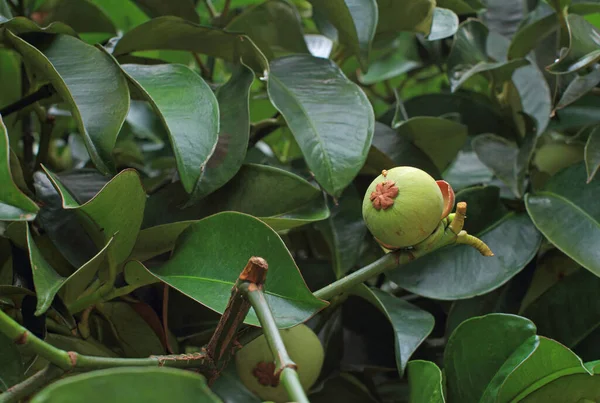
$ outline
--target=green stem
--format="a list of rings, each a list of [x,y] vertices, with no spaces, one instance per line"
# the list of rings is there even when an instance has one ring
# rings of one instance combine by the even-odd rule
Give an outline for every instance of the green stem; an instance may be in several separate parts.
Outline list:
[[[54,365],[50,364],[32,376],[20,383],[10,388],[4,393],[0,395],[0,403],[15,403],[28,396],[30,396],[47,384],[58,378],[64,374],[64,370]]]
[[[253,283],[245,283],[241,285],[242,292],[244,291],[254,310],[264,331],[265,337],[273,355],[276,367],[275,374],[278,375],[292,401],[299,403],[309,403],[308,399],[300,382],[296,370],[296,365],[291,359],[288,354],[267,301],[263,293],[262,288]]]

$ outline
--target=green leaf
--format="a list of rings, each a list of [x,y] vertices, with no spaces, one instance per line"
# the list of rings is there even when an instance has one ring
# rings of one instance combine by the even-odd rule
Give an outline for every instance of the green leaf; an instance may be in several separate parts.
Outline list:
[[[326,239],[333,258],[334,271],[337,278],[344,276],[356,263],[360,256],[362,244],[367,230],[362,217],[362,198],[358,193],[355,187],[352,186],[347,188],[336,205],[330,204],[331,216],[327,219],[316,224],[317,228],[322,232]]]
[[[229,81],[217,90],[216,97],[219,105],[220,127],[217,145],[205,168],[204,173],[191,198],[199,199],[213,192],[225,184],[238,172],[245,158],[248,145],[250,123],[249,118],[249,101],[250,87],[254,78],[252,71],[244,65],[238,65]]]
[[[481,21],[493,32],[495,32],[504,37],[509,38],[517,31],[521,22],[526,15],[527,5],[520,0],[484,0],[485,8],[480,14]]]
[[[190,21],[194,23],[199,23],[199,17],[195,9],[193,0],[171,0],[167,1],[159,0],[133,0],[149,17],[154,18],[164,16],[176,16]]]
[[[39,207],[22,192],[13,180],[10,165],[10,150],[8,134],[0,115],[0,183],[3,183],[0,187],[0,221],[29,221],[34,219],[39,209]]]
[[[211,390],[220,398],[227,402],[261,403],[262,399],[259,398],[249,390],[246,387],[239,378],[237,371],[234,365],[229,365],[219,376],[211,386]]]
[[[136,260],[129,260],[125,265],[123,269],[124,277],[128,285],[139,287],[159,282],[159,280],[149,272],[145,265],[140,262]]]
[[[427,337],[433,329],[434,323],[434,317],[429,313],[401,299],[374,288],[369,288],[365,285],[361,285],[353,290],[352,293],[368,301],[384,314],[390,322],[394,330],[395,336],[395,342],[396,362],[398,371],[401,377],[406,367],[407,363],[411,356],[419,346]]]
[[[158,355],[165,354],[165,350],[161,341],[150,325],[144,319],[134,308],[134,306],[125,302],[109,302],[102,305],[99,309],[102,313],[103,317],[108,320],[118,340],[119,346],[125,356],[131,358],[144,358],[153,355]]]
[[[437,0],[436,2],[437,6],[449,9],[453,11],[459,15],[470,14],[474,14],[485,7],[479,0]]]
[[[129,105],[129,93],[126,81],[119,68],[112,58],[101,50],[68,35],[55,35],[40,33],[30,33],[18,37],[6,31],[6,37],[15,49],[20,53],[31,70],[41,81],[49,81],[63,99],[70,107],[91,158],[98,169],[106,175],[114,169],[111,154],[119,131],[125,119]]]
[[[243,33],[250,38],[269,60],[285,54],[296,53],[309,53],[304,38],[300,18],[296,9],[292,4],[285,0],[269,0],[247,9],[233,20],[225,27],[226,31]]]
[[[196,221],[192,220],[190,221],[181,221],[167,224],[159,225],[144,229],[140,231],[137,237],[135,245],[130,255],[130,259],[135,260],[144,261],[172,250],[174,247],[177,239],[181,233]]]
[[[322,389],[315,393],[310,395],[310,399],[312,403],[328,403],[336,401],[347,403],[374,403],[378,401],[369,391],[369,389],[354,376],[347,373],[342,373],[334,377],[327,379]]]
[[[379,18],[376,32],[377,38],[382,40],[391,39],[402,31],[419,32],[429,36],[435,5],[435,0],[408,0],[400,2],[396,1],[381,0],[377,0]]]
[[[510,79],[515,70],[529,63],[526,59],[519,59],[507,61],[499,60],[491,57],[488,47],[499,35],[492,32],[483,24],[476,20],[468,20],[461,24],[456,34],[454,43],[447,61],[448,65],[448,73],[451,85],[451,90],[454,92],[459,88],[470,78],[478,74],[483,73],[492,78],[495,85],[499,85]]]
[[[511,190],[517,197],[522,197],[525,183],[519,177],[517,164],[517,160],[519,153],[519,149],[515,143],[509,141],[502,137],[492,134],[482,134],[473,139],[472,146],[478,157],[485,165],[491,169],[498,178],[508,185]]]
[[[186,191],[191,194],[198,185],[207,162],[214,150],[218,139],[219,127],[219,110],[217,100],[210,88],[200,76],[185,66],[174,64],[169,64],[149,66],[131,64],[122,66],[130,81],[143,98],[148,100],[159,117],[168,133],[173,151],[176,159],[179,176]]]
[[[8,0],[0,0],[0,23],[12,18],[12,13],[9,6],[6,2]]]
[[[21,355],[14,341],[0,332],[0,392],[4,392],[9,388],[18,383],[22,380],[25,370]]]
[[[417,68],[422,65],[418,53],[417,45],[414,35],[409,33],[401,33],[393,43],[391,51],[384,52],[382,56],[371,62],[368,67],[368,73],[364,74],[358,74],[359,81],[363,84],[368,85],[383,81],[399,76]]]
[[[587,336],[600,327],[600,306],[597,302],[596,293],[597,288],[600,284],[599,278],[585,270],[580,270],[557,282],[538,298],[527,306],[522,314],[534,321],[538,327],[538,332],[542,335],[555,339],[569,348],[575,349]]]
[[[373,110],[366,96],[358,86],[347,79],[340,70],[332,61],[308,56],[299,55],[281,58],[272,62],[268,82],[268,91],[270,99],[284,117],[303,153],[310,169],[314,174],[316,179],[329,194],[338,197],[359,171],[365,162],[374,130],[374,119]]]
[[[141,400],[151,402],[170,400],[185,403],[191,402],[198,403],[220,402],[219,398],[210,391],[203,376],[189,371],[167,368],[145,368],[126,367],[100,370],[77,375],[60,380],[47,387],[33,397],[31,403],[72,403],[84,401],[91,403],[106,402],[107,398],[113,403],[127,403]]]
[[[568,51],[562,55],[559,60],[547,67],[547,70],[555,74],[563,74],[572,73],[584,68],[590,66],[600,60],[600,32],[582,16],[574,14],[569,14],[566,18],[569,30],[569,37],[570,39]]]
[[[495,257],[483,257],[474,248],[464,245],[457,245],[436,251],[388,273],[388,277],[400,286],[414,293],[431,298],[446,300],[463,299],[486,293],[501,286],[522,270],[525,266],[536,254],[541,242],[541,236],[527,215],[506,211],[499,201],[499,190],[494,187],[476,187],[459,192],[456,196],[456,201],[466,201],[468,206],[465,228],[468,232],[481,238],[494,251]]]
[[[571,0],[548,0],[548,4],[554,8],[556,12],[560,14],[564,12],[569,6],[571,4]]]
[[[459,25],[459,20],[457,15],[452,10],[436,7],[433,12],[433,19],[430,32],[427,38],[429,41],[437,40],[449,37],[453,35],[457,32]]]
[[[77,32],[94,33],[103,33],[116,34],[116,29],[111,20],[101,8],[89,0],[50,0],[43,3],[37,11],[44,17],[40,24],[46,26],[53,22],[61,22],[67,24]]]
[[[576,75],[563,92],[559,101],[556,106],[556,110],[564,107],[574,102],[586,94],[594,88],[600,83],[600,69],[598,65],[594,65],[590,73],[583,75]]]
[[[520,403],[534,403],[547,401],[551,401],[558,398],[561,402],[568,403],[591,403],[600,399],[600,377],[587,374],[575,374],[573,375],[565,376],[558,379],[524,398]]]
[[[304,321],[326,305],[312,295],[306,286],[292,258],[281,239],[273,230],[257,219],[247,215],[233,212],[226,212],[209,217],[189,226],[180,236],[172,258],[163,265],[151,269],[152,273],[166,283],[213,310],[222,314],[226,306],[232,287],[251,256],[259,256],[265,259],[269,265],[268,279],[265,285],[266,296],[278,326],[282,328],[292,326]],[[246,318],[246,323],[258,326],[258,320],[252,310]]]
[[[508,59],[516,59],[525,57],[543,40],[553,33],[558,28],[559,20],[555,12],[548,15],[537,20],[532,23],[525,26],[518,31],[512,39],[510,45],[507,55]]]
[[[19,54],[12,50],[8,49],[0,49],[0,82],[2,82],[3,89],[0,95],[0,108],[3,108],[19,100],[22,96],[22,87],[21,78],[22,74],[21,67],[22,62]],[[8,116],[0,117],[2,119],[7,131],[10,135],[9,142],[13,149],[18,149],[18,145],[20,140],[20,125],[18,121],[18,114],[13,114]]]
[[[104,247],[114,235],[114,245],[110,248],[109,253],[115,260],[116,265],[123,262],[129,255],[136,241],[143,217],[146,195],[136,171],[130,169],[122,171],[104,186],[97,195],[86,203],[80,205],[60,181],[57,176],[44,168],[46,173],[61,196],[63,203],[63,208],[74,210],[87,222],[86,229],[98,247]]]
[[[579,128],[600,123],[600,115],[597,114],[600,109],[600,100],[595,95],[587,94],[572,104],[562,109],[555,111],[556,119],[553,119],[549,124],[548,128],[554,130],[562,131],[568,129]]]
[[[535,325],[530,321],[519,316],[502,314],[492,314],[481,317],[475,317],[460,324],[450,337],[444,353],[445,371],[447,382],[448,400],[465,403],[491,401],[485,397],[486,389],[505,380],[510,372],[504,364],[508,361],[512,370],[525,360],[533,351],[539,342],[535,332]],[[514,356],[515,351],[519,351],[518,355]]]
[[[70,27],[60,22],[55,22],[46,27],[42,28],[30,19],[25,17],[17,17],[4,21],[0,21],[0,27],[10,30],[12,34],[19,35],[25,33],[29,33],[33,32],[37,33],[46,32],[44,33],[64,34],[76,37],[79,35]]]
[[[149,20],[148,16],[141,10],[130,0],[91,0],[105,12],[121,32],[126,32],[138,25],[139,25]]]
[[[442,373],[434,362],[418,360],[408,362],[407,368],[410,393],[409,403],[445,403]]]
[[[371,47],[378,21],[378,9],[376,0],[311,0],[314,10],[327,18],[327,19],[337,30],[340,43],[351,50],[352,54],[357,57],[361,65],[363,72],[367,69]]]
[[[396,132],[401,136],[409,139],[430,158],[439,170],[442,171],[446,169],[462,148],[467,138],[467,127],[459,123],[447,119],[432,117],[415,117],[401,123]]]
[[[600,251],[595,246],[600,240],[600,205],[596,201],[600,196],[600,181],[596,180],[586,184],[586,172],[584,164],[580,163],[563,170],[551,178],[542,191],[526,195],[525,200],[527,210],[536,227],[559,249],[594,274],[600,275]]]
[[[379,175],[383,169],[389,169],[395,166],[411,166],[416,167],[425,171],[435,178],[442,178],[439,170],[426,153],[416,146],[413,143],[409,137],[400,135],[389,127],[379,122],[376,122],[374,135],[371,148],[365,166],[373,170],[370,174]]]
[[[512,76],[513,83],[520,97],[523,111],[535,120],[535,133],[540,136],[546,129],[550,120],[552,105],[552,100],[550,88],[542,72],[534,65],[530,65],[519,68],[515,71]]]
[[[134,28],[123,36],[118,42],[113,52],[116,57],[137,51],[150,50],[177,50],[200,53],[224,59],[231,62],[237,62],[241,60],[256,72],[261,73],[268,69],[268,63],[265,57],[249,37],[195,24],[180,18],[168,16],[155,18]]]
[[[596,127],[590,134],[587,141],[584,152],[585,154],[585,160],[587,176],[587,183],[590,183],[593,179],[597,172],[600,167],[600,127]]]

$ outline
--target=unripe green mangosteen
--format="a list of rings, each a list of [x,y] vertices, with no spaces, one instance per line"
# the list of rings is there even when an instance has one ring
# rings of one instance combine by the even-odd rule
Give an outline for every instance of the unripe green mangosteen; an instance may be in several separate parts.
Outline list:
[[[534,158],[534,163],[539,171],[546,173],[552,176],[561,170],[584,159],[584,146],[580,144],[548,143],[541,146],[536,152]]]
[[[414,167],[400,166],[383,172],[371,183],[365,195],[362,208],[363,218],[368,228],[375,238],[385,247],[389,249],[395,249],[413,246],[427,238],[436,228],[443,217],[448,214],[454,202],[454,195],[450,186],[445,182],[438,183],[427,173]],[[441,191],[445,190],[446,196]]]
[[[288,394],[278,377],[274,375],[275,367],[273,355],[269,347],[265,336],[261,335],[238,351],[235,358],[238,375],[245,386],[261,399],[281,403],[290,401]],[[280,333],[289,356],[297,366],[296,370],[301,384],[306,391],[314,384],[320,373],[324,359],[324,351],[320,341],[316,334],[306,325],[301,324],[292,328],[281,330]]]

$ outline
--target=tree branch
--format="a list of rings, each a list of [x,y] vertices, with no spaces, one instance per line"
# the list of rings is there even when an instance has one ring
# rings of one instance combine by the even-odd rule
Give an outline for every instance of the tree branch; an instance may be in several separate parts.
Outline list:
[[[64,371],[60,368],[52,364],[49,364],[37,373],[18,384],[10,388],[4,393],[0,394],[0,403],[15,403],[28,396],[30,396],[49,383],[63,375]]]
[[[54,91],[51,85],[48,84],[40,88],[36,91],[5,107],[0,110],[0,116],[5,117],[43,99],[48,98],[54,94]]]

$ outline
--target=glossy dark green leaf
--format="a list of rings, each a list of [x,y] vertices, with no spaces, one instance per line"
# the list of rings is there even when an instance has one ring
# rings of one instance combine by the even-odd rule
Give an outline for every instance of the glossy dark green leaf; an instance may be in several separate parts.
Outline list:
[[[599,278],[585,270],[580,270],[559,281],[526,307],[522,314],[534,321],[538,327],[539,334],[554,339],[568,347],[573,349],[587,337],[591,330],[600,327],[600,305],[597,301],[595,291],[600,283]]]
[[[576,75],[561,95],[561,97],[556,106],[557,109],[563,108],[585,95],[600,83],[600,69],[598,65],[594,65],[590,73],[583,75]]]
[[[314,173],[316,179],[325,190],[335,197],[339,196],[345,187],[351,182],[365,162],[374,130],[374,119],[373,110],[366,96],[358,86],[347,79],[336,65],[329,60],[300,55],[281,58],[272,62],[268,82],[268,91],[270,99],[284,117],[303,153],[310,170]]]
[[[511,374],[507,378],[499,391],[496,401],[502,403],[516,401],[521,401],[539,389],[543,388],[547,385],[562,377],[579,373],[590,376],[580,359],[571,351],[556,341],[542,337],[540,337],[540,344],[529,358]]]
[[[378,8],[376,0],[311,0],[314,9],[318,12],[325,16],[328,20],[337,30],[340,43],[349,48],[354,55],[358,58],[361,64],[363,71],[367,70],[372,41],[374,37],[378,21]]]
[[[418,360],[408,362],[407,369],[410,394],[409,403],[445,403],[444,394],[444,387],[442,379],[442,373],[434,362]]]
[[[229,81],[217,90],[216,97],[219,105],[220,127],[217,145],[205,168],[204,173],[197,187],[194,191],[192,198],[201,198],[219,188],[229,181],[239,170],[244,160],[248,144],[250,122],[249,117],[249,92],[254,76],[251,70],[243,65],[238,65]]]
[[[134,308],[133,305],[123,302],[109,302],[102,305],[100,309],[104,317],[108,320],[118,339],[119,346],[125,356],[131,358],[144,358],[153,355],[158,355],[165,354],[165,350],[159,336],[154,332],[152,328]]]
[[[520,68],[513,73],[512,80],[521,100],[523,111],[535,120],[535,131],[539,136],[545,131],[549,123],[551,114],[552,102],[551,92],[548,84],[542,72],[535,65],[529,65]]]
[[[8,134],[0,115],[0,182],[3,186],[0,186],[0,221],[20,221],[24,220],[28,221],[34,219],[39,209],[39,207],[22,192],[13,180],[10,165],[10,150]]]
[[[579,129],[583,127],[600,123],[600,116],[598,112],[600,109],[600,100],[595,95],[587,94],[567,107],[555,111],[556,119],[553,119],[549,124],[548,128],[554,130]]]
[[[99,6],[109,17],[119,30],[126,32],[134,27],[143,23],[149,20],[149,17],[141,10],[136,6],[132,0],[90,0],[95,4]]]
[[[422,64],[418,55],[417,44],[414,34],[408,33],[401,33],[393,43],[393,50],[385,52],[382,56],[374,60],[369,64],[368,73],[357,75],[361,83],[368,85],[387,80],[401,75],[421,66]]]
[[[199,18],[194,6],[194,2],[190,0],[171,0],[167,1],[159,0],[133,0],[149,17],[154,18],[164,16],[176,16],[190,21],[194,23],[199,23]]]
[[[452,334],[449,339],[444,353],[445,371],[447,382],[448,400],[467,403],[494,400],[489,400],[490,396],[485,395],[488,388],[501,384],[511,372],[527,358],[535,349],[539,341],[535,334],[536,328],[532,322],[519,316],[502,314],[491,314],[481,317],[476,317],[463,322]],[[508,361],[510,368],[505,365]]]
[[[586,184],[586,172],[584,164],[581,163],[570,167],[553,176],[542,191],[526,195],[525,200],[528,213],[536,226],[546,237],[552,243],[571,258],[596,275],[600,275],[600,251],[593,246],[600,242],[600,229],[598,225],[600,218],[600,205],[596,201],[600,195],[600,181],[596,180]]]
[[[585,147],[585,160],[587,176],[588,176],[587,183],[591,182],[600,167],[600,128],[597,127],[591,132]]]
[[[22,380],[25,370],[21,355],[14,341],[0,332],[0,392],[4,392],[9,388],[18,383]]]
[[[113,55],[118,56],[138,51],[149,50],[179,50],[200,53],[222,58],[228,61],[235,62],[241,60],[255,71],[262,74],[268,67],[267,60],[254,43],[246,36],[195,24],[180,18],[168,16],[155,18],[134,28],[123,36],[118,42],[114,50]]]
[[[486,75],[493,77],[494,84],[498,85],[510,79],[515,70],[529,63],[526,59],[518,59],[507,61],[497,60],[489,56],[490,49],[488,49],[496,34],[490,32],[487,27],[477,20],[469,20],[461,24],[456,34],[454,43],[448,58],[448,72],[452,91],[455,91],[459,88],[470,78],[481,73],[486,73]]]
[[[515,143],[509,141],[502,137],[492,134],[482,134],[473,139],[472,146],[478,157],[487,167],[491,169],[498,178],[508,185],[514,194],[518,197],[522,197],[525,182],[519,179],[517,167],[517,158],[519,153],[519,149]]]
[[[101,8],[93,2],[89,0],[51,0],[45,2],[37,11],[43,18],[40,25],[45,26],[53,22],[62,22],[68,25],[78,32],[93,33],[103,33],[116,34],[116,29],[111,20]]]
[[[401,31],[419,32],[429,36],[435,5],[435,1],[429,0],[409,0],[401,2],[382,0],[377,0],[379,18],[376,33],[378,38],[383,40],[395,37]]]
[[[186,191],[191,194],[200,181],[206,164],[213,152],[217,142],[219,130],[219,110],[217,100],[210,88],[200,76],[185,66],[173,64],[151,66],[137,65],[126,65],[122,66],[132,83],[144,98],[149,101],[160,118],[167,130],[176,159],[180,179]]]
[[[123,272],[125,280],[129,286],[134,286],[138,288],[146,285],[153,284],[159,282],[157,278],[150,273],[144,264],[136,260],[130,260],[124,265]]]
[[[338,201],[338,205],[330,205],[331,217],[316,224],[318,229],[322,232],[329,246],[333,260],[334,271],[338,279],[346,274],[356,263],[360,255],[362,244],[367,230],[362,217],[362,198],[354,187],[352,186],[347,188]]]
[[[167,224],[159,225],[141,230],[137,237],[135,245],[131,253],[130,258],[135,260],[144,261],[164,253],[172,250],[179,235],[193,223],[197,221],[181,221]]]
[[[365,285],[361,285],[353,290],[353,294],[357,295],[371,303],[386,316],[393,328],[395,333],[395,347],[397,368],[400,375],[402,375],[411,356],[419,346],[427,337],[433,329],[434,323],[434,317],[429,313],[401,299],[374,288],[369,288]]]
[[[258,398],[255,394],[248,390],[239,378],[235,366],[231,365],[225,369],[211,386],[211,390],[220,398],[225,402],[261,403],[262,399]]]
[[[572,73],[596,63],[600,58],[600,32],[582,16],[574,14],[570,14],[565,18],[568,24],[570,41],[568,51],[557,61],[546,68],[551,72],[557,74],[563,74]]]
[[[0,50],[0,80],[3,84],[3,90],[0,94],[0,108],[3,108],[19,100],[22,95],[22,87],[21,78],[22,74],[21,67],[21,59],[19,54],[12,50],[6,49]],[[9,142],[13,149],[17,149],[18,143],[20,139],[19,123],[17,114],[14,114],[6,116],[0,117],[3,121],[4,125],[10,135]]]
[[[455,157],[464,144],[467,138],[467,130],[466,126],[447,119],[432,117],[415,117],[401,123],[397,130],[399,135],[409,139],[431,159],[440,171],[445,170]]]
[[[111,401],[115,403],[125,403],[142,400],[149,402],[158,402],[170,400],[184,403],[188,402],[203,403],[217,403],[221,400],[210,391],[203,376],[189,371],[167,368],[146,368],[124,367],[100,370],[69,377],[54,383],[34,396],[31,403],[72,403],[84,401],[91,403]]]
[[[77,34],[75,30],[66,24],[59,22],[52,23],[46,27],[42,28],[29,18],[23,17],[16,17],[6,21],[0,21],[0,26],[9,29],[13,34],[20,35],[24,33],[29,33],[33,32],[38,33],[43,32],[57,34],[64,34],[77,37]]]
[[[489,183],[493,177],[493,172],[484,164],[483,164],[474,151],[460,151],[454,162],[448,167],[444,174],[444,180],[450,183],[454,190],[457,191],[473,185],[477,185]]]
[[[480,17],[482,21],[490,30],[508,38],[512,37],[519,27],[521,20],[526,16],[527,6],[520,0],[484,0],[485,8],[480,14]]]
[[[373,146],[369,153],[365,167],[373,170],[371,173],[378,176],[383,169],[388,169],[395,166],[413,166],[428,172],[433,178],[441,178],[440,171],[427,154],[414,144],[412,140],[407,136],[400,135],[389,127],[376,121],[374,135],[372,143]],[[377,154],[384,154],[382,157]]]
[[[284,0],[269,0],[247,9],[228,24],[225,29],[231,32],[239,32],[248,36],[270,61],[280,55],[294,53],[308,53],[308,49],[304,40],[300,18],[296,9],[292,4]]]
[[[15,49],[20,53],[31,70],[43,81],[50,81],[58,93],[70,107],[91,158],[95,165],[102,173],[107,174],[113,169],[112,152],[118,132],[123,123],[129,107],[129,93],[126,81],[118,66],[111,57],[100,50],[68,35],[56,35],[41,33],[30,33],[19,37],[7,32],[7,38]]]
[[[306,286],[290,254],[282,241],[274,231],[256,218],[241,213],[225,212],[206,218],[188,227],[179,238],[171,260],[157,268],[151,268],[152,273],[163,281],[199,302],[220,313],[224,311],[233,285],[250,257],[259,256],[267,260],[270,267],[265,287],[267,298],[279,327],[289,327],[304,321],[326,304],[315,298]],[[250,324],[258,325],[258,320],[252,310],[245,321]]]
[[[562,402],[569,403],[587,403],[597,401],[600,397],[600,375],[591,376],[588,374],[574,374],[566,376],[560,378],[542,388],[535,391],[519,402],[525,403],[535,403],[545,401],[550,401],[553,399],[558,399]]]
[[[455,34],[459,26],[459,20],[457,15],[452,10],[436,7],[433,12],[433,19],[429,35],[426,38],[431,41],[449,37]]]
[[[507,57],[510,59],[516,59],[526,57],[540,42],[558,29],[559,20],[555,13],[551,13],[551,14],[537,20],[519,30],[512,39]]]
[[[500,205],[498,189],[493,187],[481,187],[459,192],[456,196],[456,201],[467,201],[467,217],[465,226],[466,230],[482,239],[495,253],[495,257],[483,257],[474,249],[465,245],[452,246],[436,251],[388,273],[389,278],[402,287],[414,293],[431,298],[446,300],[463,299],[486,293],[499,287],[522,270],[529,261],[536,255],[542,237],[526,214],[509,213]]]
[[[136,241],[143,217],[146,195],[141,183],[140,178],[135,170],[126,170],[122,171],[103,187],[101,191],[91,200],[83,204],[77,202],[56,176],[46,169],[46,173],[61,196],[63,201],[63,208],[74,210],[84,218],[92,221],[85,228],[99,248],[103,248],[114,235],[114,244],[109,251],[117,264],[123,262],[129,255]]]

